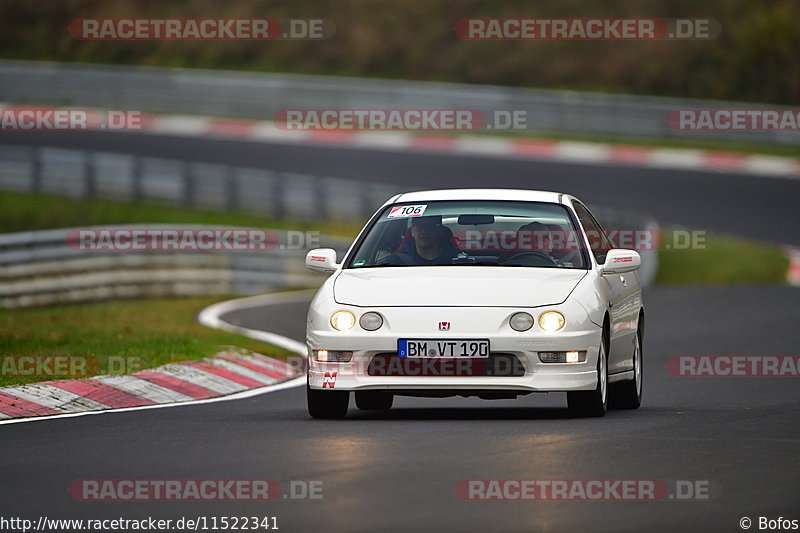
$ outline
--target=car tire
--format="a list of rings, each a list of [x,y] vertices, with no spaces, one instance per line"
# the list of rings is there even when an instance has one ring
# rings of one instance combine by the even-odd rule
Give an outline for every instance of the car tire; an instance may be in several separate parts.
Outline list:
[[[345,418],[349,404],[350,391],[320,390],[311,389],[307,384],[307,404],[309,415],[314,418],[327,419]]]
[[[638,409],[641,403],[643,379],[642,370],[642,340],[641,329],[639,329],[636,335],[633,360],[634,379],[616,383],[610,388],[610,405],[612,409]]]
[[[580,417],[601,417],[606,414],[608,407],[608,385],[607,354],[607,340],[608,338],[605,327],[601,338],[600,349],[598,355],[598,360],[596,369],[598,377],[596,390],[586,391],[571,391],[567,393],[567,397],[568,409],[573,416]]]
[[[355,391],[355,402],[358,409],[365,410],[387,410],[391,409],[393,402],[393,394],[385,391]]]

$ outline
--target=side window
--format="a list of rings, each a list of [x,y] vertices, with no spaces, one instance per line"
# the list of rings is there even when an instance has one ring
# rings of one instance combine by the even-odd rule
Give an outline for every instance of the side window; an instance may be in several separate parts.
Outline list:
[[[573,202],[576,213],[587,235],[591,250],[598,264],[604,264],[608,252],[612,246],[605,233],[592,215],[585,206],[578,202]]]

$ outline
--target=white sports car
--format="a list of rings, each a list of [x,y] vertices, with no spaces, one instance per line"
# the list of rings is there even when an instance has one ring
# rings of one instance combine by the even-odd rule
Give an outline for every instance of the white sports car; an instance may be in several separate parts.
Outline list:
[[[533,392],[567,391],[568,409],[578,416],[603,416],[609,407],[638,408],[642,392],[642,347],[644,315],[638,269],[642,260],[634,250],[613,249],[603,230],[586,207],[576,197],[554,192],[495,189],[465,189],[403,193],[389,200],[372,217],[339,264],[333,249],[310,250],[305,262],[312,271],[331,273],[312,301],[306,322],[309,363],[307,394],[309,415],[319,418],[345,417],[353,390],[358,409],[390,410],[395,395],[442,397],[458,395],[485,398],[511,398]]]

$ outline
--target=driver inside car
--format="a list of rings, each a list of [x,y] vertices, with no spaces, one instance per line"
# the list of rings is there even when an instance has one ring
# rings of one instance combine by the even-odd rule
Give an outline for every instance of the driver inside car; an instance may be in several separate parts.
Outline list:
[[[505,254],[501,259],[501,263],[513,263],[529,261],[535,261],[542,264],[542,266],[551,265],[558,265],[561,263],[552,255],[553,247],[553,242],[551,237],[549,228],[542,223],[538,222],[531,222],[519,228],[516,234],[516,249]]]
[[[452,232],[443,225],[441,215],[415,217],[411,221],[411,226],[399,248],[391,255],[383,259],[380,263],[388,265],[450,265],[460,251],[452,242]]]

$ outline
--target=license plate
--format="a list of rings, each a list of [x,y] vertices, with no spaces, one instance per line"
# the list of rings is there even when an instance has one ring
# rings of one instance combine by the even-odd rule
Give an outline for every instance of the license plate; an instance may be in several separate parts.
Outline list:
[[[437,358],[488,358],[490,353],[489,340],[461,339],[398,339],[398,356],[412,358],[432,357]]]

